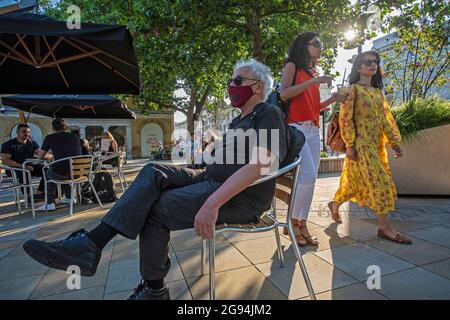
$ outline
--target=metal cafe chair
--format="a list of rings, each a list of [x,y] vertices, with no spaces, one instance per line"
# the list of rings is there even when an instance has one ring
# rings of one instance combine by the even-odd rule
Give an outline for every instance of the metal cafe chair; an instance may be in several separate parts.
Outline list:
[[[49,163],[49,161],[35,158],[30,158],[32,159],[26,159],[22,164],[22,169],[24,169],[25,171],[26,166],[30,164],[40,164],[45,165]],[[30,190],[30,197],[27,197],[27,193],[26,189],[24,192],[25,200],[25,207],[28,208],[28,199],[31,199],[31,197],[33,194],[33,183],[31,183],[32,188]],[[26,181],[26,173],[24,170],[23,175],[23,181]]]
[[[13,190],[14,192],[15,201],[17,205],[18,209],[18,213],[21,214],[22,212],[20,194],[20,188],[25,190],[28,188],[31,193],[32,191],[32,184],[31,175],[30,171],[23,169],[7,166],[0,163],[0,171],[11,172],[11,178],[7,178],[5,179],[2,175],[0,182],[0,191],[9,190]],[[33,218],[35,218],[35,209],[34,200],[31,196],[31,206]],[[17,174],[23,174],[29,179],[24,179],[22,183],[17,179]],[[25,203],[26,201],[26,192],[24,192],[25,198]]]
[[[93,185],[92,181],[94,156],[85,155],[79,156],[69,157],[57,160],[51,163],[46,165],[42,168],[43,172],[45,191],[45,206],[47,210],[47,182],[52,182],[58,185],[71,185],[70,210],[70,215],[73,215],[73,204],[74,196],[76,196],[76,191],[75,187],[87,182],[88,182],[101,208],[104,208]],[[49,169],[56,164],[62,162],[69,162],[69,166],[70,170],[69,178],[64,180],[52,179],[48,180],[44,171]]]
[[[117,170],[117,174],[119,179],[122,191],[123,192],[125,192],[125,188],[128,188],[128,184],[125,178],[125,176],[123,170],[123,166],[125,162],[126,152],[123,151],[121,152],[109,154],[105,156],[99,156],[98,160],[99,162],[97,169],[98,170],[107,169],[105,170],[112,171]],[[109,160],[116,159],[117,157],[117,166],[116,168],[109,164],[105,164],[108,166],[105,166],[104,162]]]
[[[260,217],[259,223],[245,224],[226,224],[216,225],[213,238],[209,240],[204,239],[201,251],[201,274],[205,276],[206,262],[206,251],[209,251],[209,288],[210,300],[215,300],[215,236],[217,233],[230,232],[253,233],[274,230],[278,251],[278,255],[282,268],[284,265],[284,261],[279,232],[278,227],[281,226],[287,227],[289,236],[291,240],[296,258],[298,262],[310,296],[312,300],[316,299],[299,247],[296,240],[291,220],[296,191],[299,172],[300,157],[292,163],[279,170],[259,179],[251,185],[256,185],[276,178],[276,188],[274,198],[272,202],[272,207]],[[287,223],[282,223],[277,220],[276,213],[276,198],[288,205]]]

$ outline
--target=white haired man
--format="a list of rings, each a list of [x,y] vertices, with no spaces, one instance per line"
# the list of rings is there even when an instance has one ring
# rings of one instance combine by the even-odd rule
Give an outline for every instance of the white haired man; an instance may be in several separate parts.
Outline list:
[[[141,282],[129,299],[144,300],[169,299],[170,295],[164,281],[170,267],[168,252],[171,231],[185,229],[194,227],[198,235],[205,239],[212,239],[215,223],[247,223],[256,222],[261,214],[270,207],[275,188],[275,181],[270,181],[254,186],[248,187],[261,176],[261,172],[274,164],[283,160],[286,154],[287,130],[282,112],[276,107],[264,103],[272,87],[272,78],[268,68],[255,60],[237,62],[228,85],[228,91],[232,105],[241,109],[241,114],[231,122],[230,128],[244,133],[251,128],[257,132],[264,128],[267,133],[267,139],[259,139],[253,148],[248,143],[242,150],[237,146],[234,139],[227,139],[225,134],[219,153],[225,158],[220,159],[216,157],[216,162],[207,165],[205,169],[188,169],[172,165],[149,164],[144,167],[129,188],[104,217],[99,225],[91,231],[80,230],[70,235],[67,239],[50,243],[36,240],[28,240],[24,245],[25,251],[37,261],[50,267],[65,270],[70,265],[79,265],[82,275],[92,276],[96,271],[102,250],[108,242],[118,234],[134,240],[139,234]],[[269,156],[263,161],[252,161],[255,154],[264,154]],[[235,155],[230,160],[227,155],[230,152]],[[246,160],[236,162],[237,158]]]

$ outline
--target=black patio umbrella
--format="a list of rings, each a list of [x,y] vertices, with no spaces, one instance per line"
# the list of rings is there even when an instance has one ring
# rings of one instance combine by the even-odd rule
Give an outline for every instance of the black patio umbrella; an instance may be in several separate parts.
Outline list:
[[[129,31],[126,26],[81,23],[81,28],[70,30],[67,25],[66,21],[57,21],[42,15],[26,13],[8,13],[0,16],[0,93],[9,94],[21,93],[54,94],[94,94],[123,93],[138,94],[140,87],[139,74],[132,39]]]
[[[2,104],[13,107],[23,111],[38,114],[55,118],[85,118],[130,119],[136,119],[135,113],[131,110],[121,101],[113,97],[106,95],[16,95],[14,96],[2,97]]]

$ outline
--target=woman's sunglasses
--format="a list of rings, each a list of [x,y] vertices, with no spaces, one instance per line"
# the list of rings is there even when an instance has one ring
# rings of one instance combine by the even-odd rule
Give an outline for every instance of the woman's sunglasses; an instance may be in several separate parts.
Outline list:
[[[323,48],[323,44],[319,41],[312,41],[314,42],[309,42],[308,45],[310,45],[316,48],[322,49]]]
[[[228,87],[229,86],[233,83],[237,86],[241,86],[244,80],[252,80],[257,81],[251,85],[253,85],[260,81],[259,79],[249,78],[243,77],[239,75],[234,78],[230,78],[227,82]]]
[[[374,62],[377,65],[379,65],[380,61],[377,59],[366,59],[368,60],[364,60],[363,63],[365,66],[370,67]]]

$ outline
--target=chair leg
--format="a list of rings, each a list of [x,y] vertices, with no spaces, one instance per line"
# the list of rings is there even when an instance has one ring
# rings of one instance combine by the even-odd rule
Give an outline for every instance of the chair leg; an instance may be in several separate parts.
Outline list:
[[[201,257],[201,274],[202,276],[206,274],[206,256],[207,244],[207,240],[202,240]]]
[[[210,300],[215,300],[215,231],[213,234],[213,238],[210,240],[208,240],[209,254],[209,272],[210,296]]]
[[[61,185],[59,184],[57,184],[57,189],[58,199],[61,199],[62,197]]]
[[[34,220],[35,218],[35,208],[34,199],[32,186],[30,183],[30,195],[31,207],[33,218]]]
[[[15,201],[17,205],[18,209],[18,213],[19,215],[22,214],[21,206],[20,193],[19,189],[17,187],[15,190]]]
[[[73,210],[74,194],[76,194],[75,185],[74,183],[71,183],[70,201],[70,216],[74,215],[73,214]]]
[[[118,176],[120,183],[122,191],[122,193],[125,192],[124,185],[122,180],[122,176],[121,175],[120,170],[118,170]]]
[[[95,189],[91,180],[89,180],[90,187],[91,187],[98,202],[101,208],[103,208],[103,206],[101,202]]]
[[[289,222],[288,226],[289,234],[294,250],[294,252],[296,256],[298,262],[309,293],[311,300],[316,300],[316,297],[305,265],[298,245],[293,234],[292,227]]]
[[[277,243],[278,256],[280,261],[280,266],[283,267],[284,267],[284,256],[283,251],[281,246],[281,242],[280,235],[278,227],[275,227],[274,229],[276,241]]]
[[[82,198],[81,193],[81,189],[82,185],[81,184],[77,184],[78,196],[78,203],[81,204]]]
[[[44,185],[44,199],[45,211],[47,214],[47,204],[48,206],[47,197],[48,192],[47,187],[47,183],[45,180]]]

